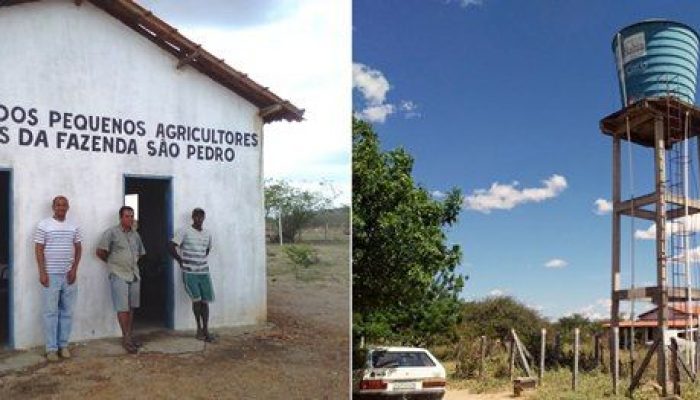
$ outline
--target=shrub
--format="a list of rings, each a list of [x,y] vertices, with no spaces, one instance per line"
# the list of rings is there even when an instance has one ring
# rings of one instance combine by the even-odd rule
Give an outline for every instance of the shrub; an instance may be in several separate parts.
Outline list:
[[[319,259],[317,251],[311,247],[306,245],[287,245],[283,247],[285,253],[294,266],[296,276],[299,277],[300,268],[308,269],[310,266],[318,263]]]

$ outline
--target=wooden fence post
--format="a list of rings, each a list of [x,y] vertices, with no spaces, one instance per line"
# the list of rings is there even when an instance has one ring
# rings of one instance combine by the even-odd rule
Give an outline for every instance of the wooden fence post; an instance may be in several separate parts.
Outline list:
[[[486,341],[486,336],[481,336],[480,339],[480,362],[479,377],[482,378],[484,377],[484,365],[485,361]]]
[[[579,353],[579,336],[580,332],[579,328],[575,328],[574,335],[574,358],[573,371],[572,390],[575,391],[577,390],[578,382],[578,375]]]
[[[695,344],[695,356],[693,362],[695,366],[696,375],[700,375],[700,337],[696,334],[695,338],[696,340],[694,346]]]
[[[679,356],[678,355],[678,346],[676,338],[672,336],[671,341],[671,376],[673,387],[673,391],[674,395],[681,396],[680,381],[680,373],[678,365]]]
[[[613,378],[613,394],[617,394],[618,390],[619,374],[619,328],[617,327],[612,328],[611,349],[610,347],[612,361],[611,370]]]
[[[509,359],[509,371],[510,379],[512,382],[513,378],[514,371],[515,355],[515,339],[511,337],[510,345],[510,349],[509,354],[510,352]]]
[[[534,358],[529,354],[524,346],[519,339],[517,334],[514,329],[511,329],[511,336],[513,337],[516,347],[521,364],[526,373],[529,378],[535,378],[529,366],[527,359],[526,354],[532,359]]]
[[[596,367],[600,365],[601,359],[600,338],[600,334],[595,333],[594,338],[594,358]]]
[[[541,331],[541,347],[540,358],[539,381],[539,385],[542,385],[542,383],[545,367],[546,345],[546,330],[544,327]]]

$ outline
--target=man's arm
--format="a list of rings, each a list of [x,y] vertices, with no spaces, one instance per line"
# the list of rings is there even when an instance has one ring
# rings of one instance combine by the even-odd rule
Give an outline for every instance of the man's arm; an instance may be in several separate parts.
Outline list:
[[[107,262],[108,256],[109,255],[108,251],[104,249],[98,248],[96,251],[96,256],[104,262]]]
[[[175,242],[171,241],[169,244],[168,248],[171,255],[178,263],[181,268],[182,268],[183,261],[180,255],[178,254],[177,249],[177,245]]]
[[[139,260],[146,255],[145,246],[144,246],[140,236],[137,232],[137,236],[139,245],[138,254],[138,258]]]
[[[70,270],[69,270],[67,278],[69,284],[73,284],[75,282],[77,275],[78,266],[81,259],[82,249],[81,242],[74,242],[74,260]]]
[[[108,230],[103,233],[97,246],[96,252],[96,256],[101,260],[107,264],[109,252],[111,241],[110,231]]]
[[[49,287],[49,279],[48,275],[46,271],[45,263],[44,248],[44,244],[39,243],[35,243],[35,253],[39,274],[39,279],[41,284],[45,287]]]

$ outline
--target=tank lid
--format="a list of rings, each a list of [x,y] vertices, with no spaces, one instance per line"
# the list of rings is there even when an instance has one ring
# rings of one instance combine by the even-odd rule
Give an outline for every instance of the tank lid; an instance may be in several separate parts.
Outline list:
[[[700,43],[700,36],[696,30],[690,26],[686,24],[675,21],[670,20],[661,18],[653,18],[637,22],[630,25],[626,26],[618,31],[613,37],[611,45],[612,45],[613,51],[615,51],[615,41],[617,37],[617,34],[634,27],[641,25],[651,24],[658,23],[665,23],[685,28],[692,32]]]

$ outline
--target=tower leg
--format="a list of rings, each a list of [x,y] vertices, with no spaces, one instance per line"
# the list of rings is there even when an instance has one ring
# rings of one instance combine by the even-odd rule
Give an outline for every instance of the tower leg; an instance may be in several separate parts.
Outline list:
[[[612,156],[613,166],[612,198],[613,204],[612,239],[611,312],[610,349],[610,369],[612,377],[613,390],[613,394],[618,394],[619,370],[619,324],[620,302],[617,293],[620,288],[620,234],[621,216],[619,211],[619,207],[621,199],[621,182],[620,178],[621,174],[621,140],[618,136],[614,136],[613,141],[613,152]]]
[[[657,348],[657,381],[662,390],[662,396],[668,396],[668,382],[667,347],[665,341],[668,319],[668,293],[666,285],[667,280],[666,273],[666,205],[665,198],[666,192],[665,147],[663,134],[664,130],[664,119],[658,116],[655,120],[655,165],[656,207],[656,245],[657,267],[657,291],[656,302],[658,307],[657,320],[657,340],[660,340],[660,344]]]

